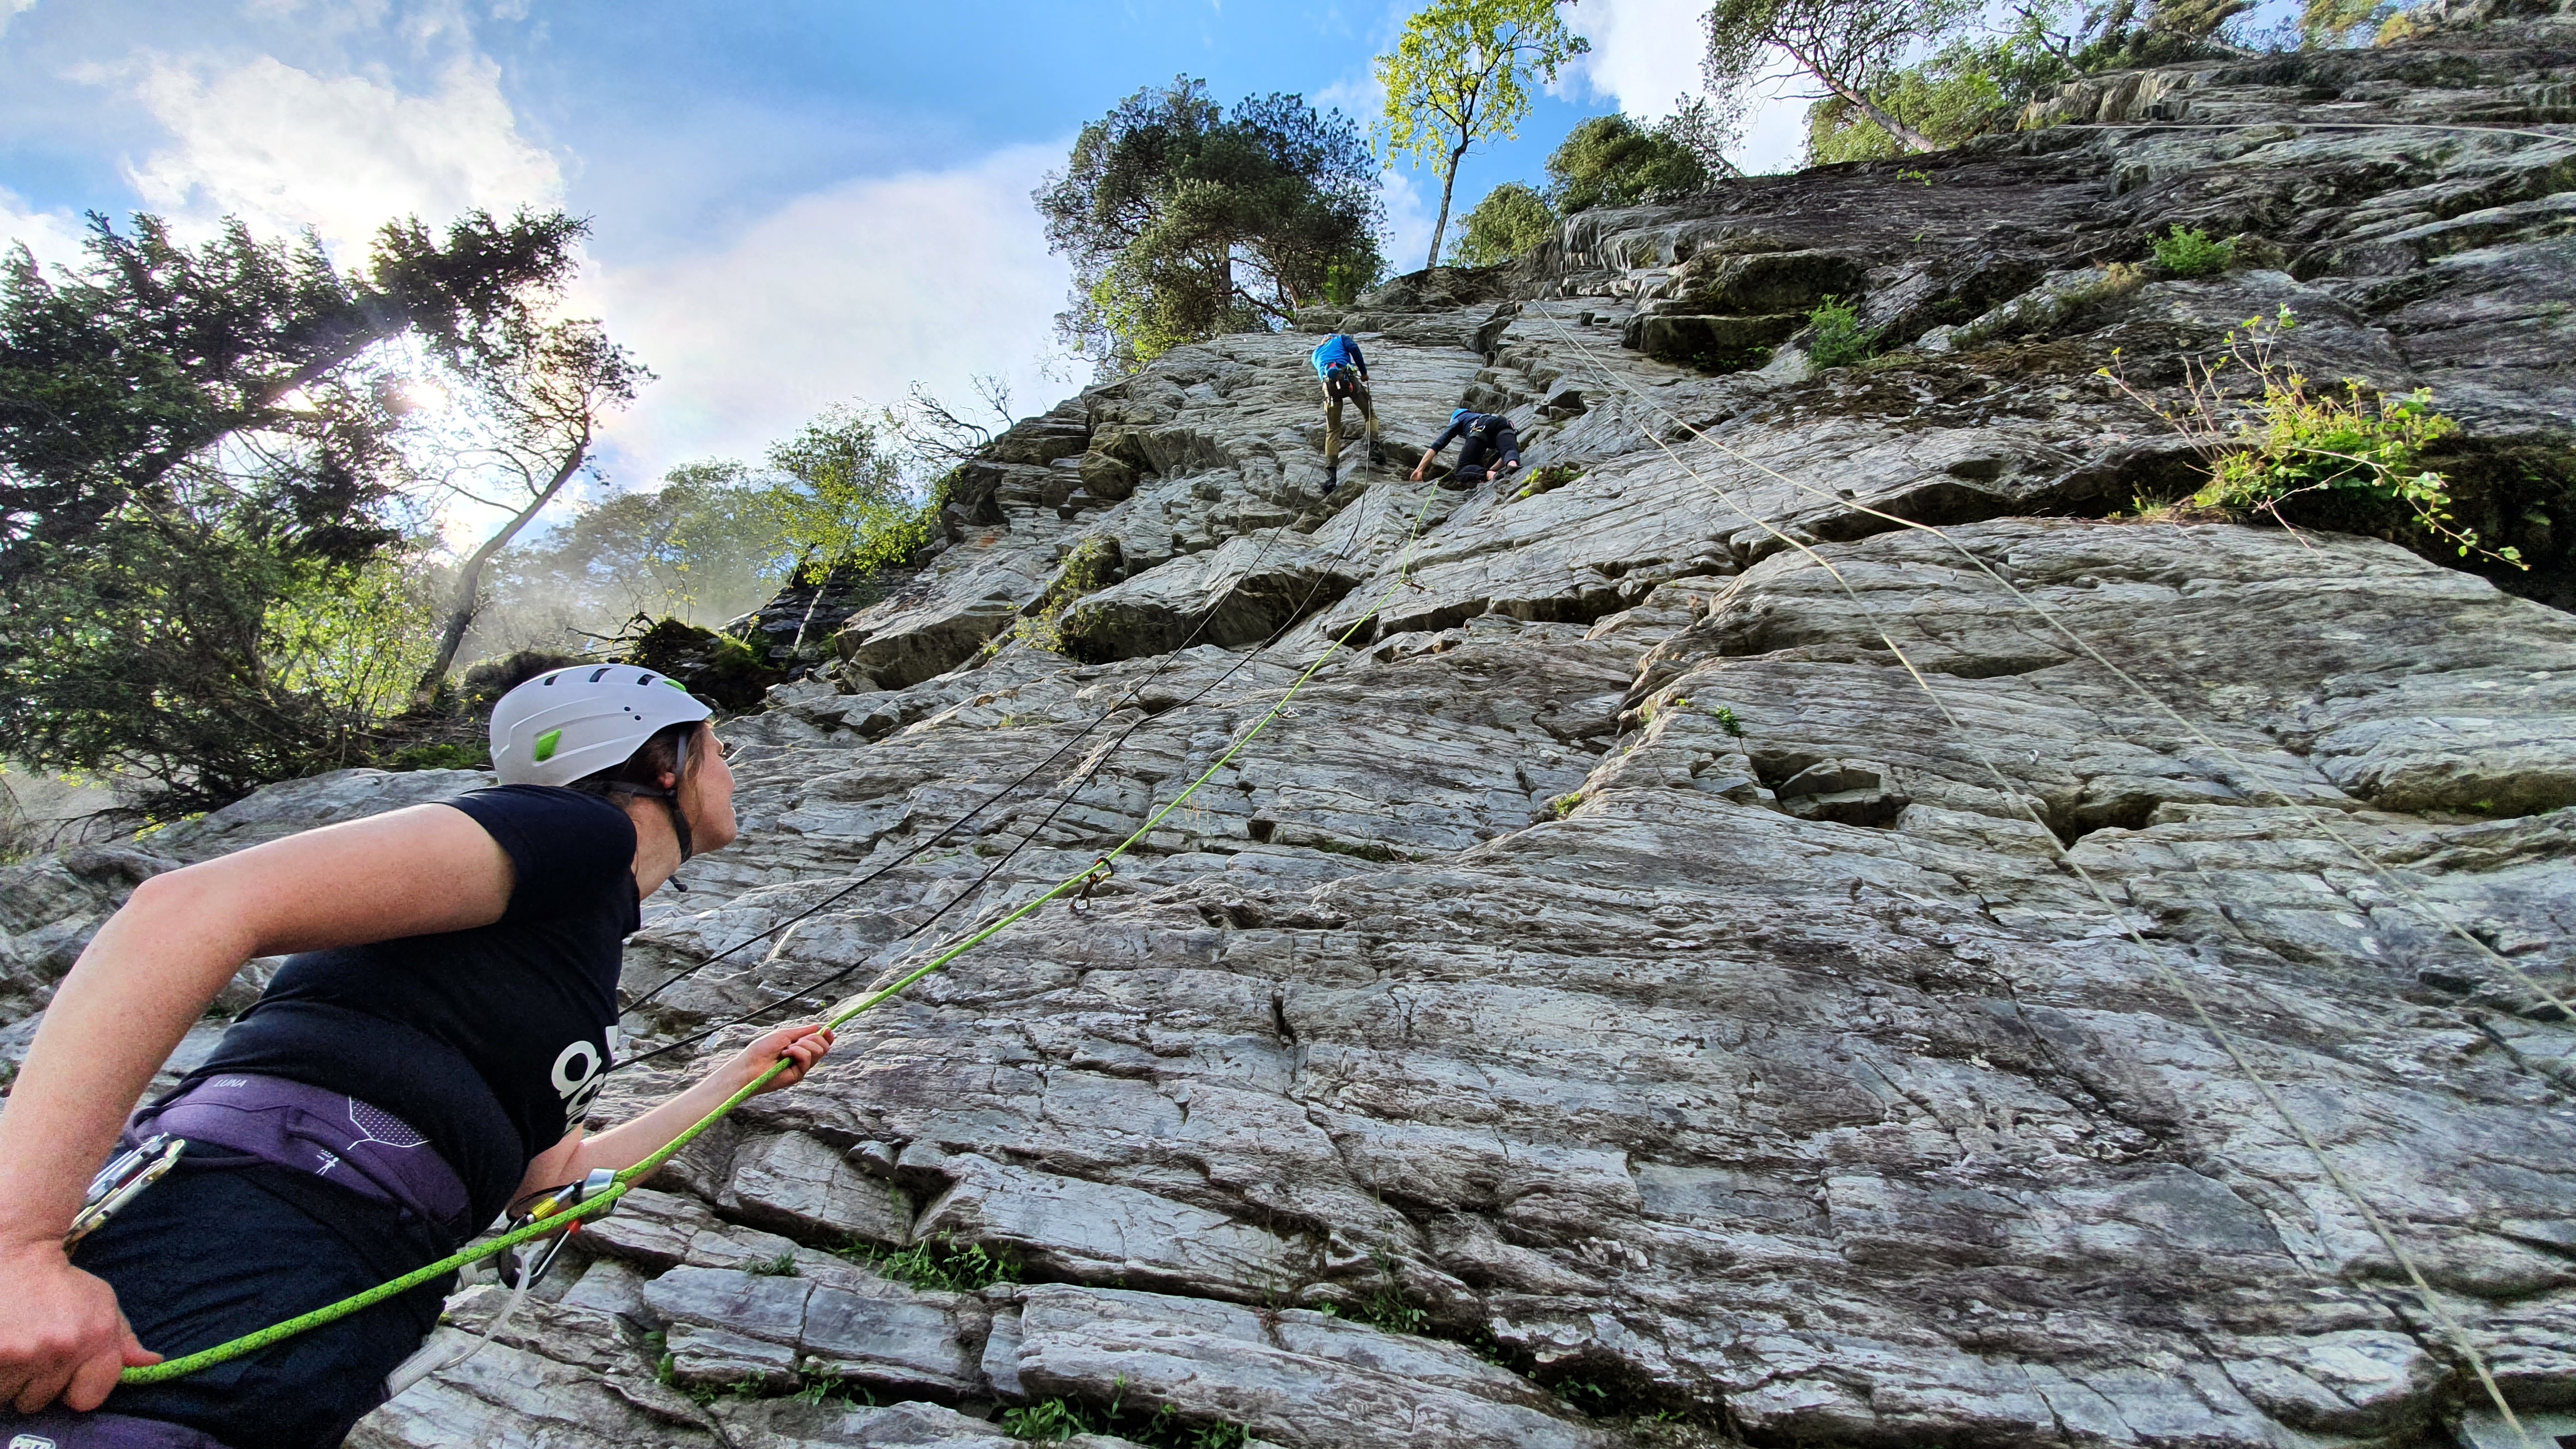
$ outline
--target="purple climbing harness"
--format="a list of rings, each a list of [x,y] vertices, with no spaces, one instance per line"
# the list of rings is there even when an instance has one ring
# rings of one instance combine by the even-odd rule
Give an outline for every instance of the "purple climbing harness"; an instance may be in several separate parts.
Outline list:
[[[221,1441],[192,1428],[166,1422],[110,1413],[80,1413],[50,1408],[32,1415],[0,1417],[0,1432],[9,1433],[4,1449],[227,1449]]]
[[[472,1233],[470,1197],[461,1179],[420,1133],[393,1115],[347,1095],[270,1076],[228,1073],[203,1079],[173,1098],[140,1109],[129,1122],[124,1137],[129,1147],[156,1133],[310,1174],[368,1198],[405,1210],[462,1238]]]

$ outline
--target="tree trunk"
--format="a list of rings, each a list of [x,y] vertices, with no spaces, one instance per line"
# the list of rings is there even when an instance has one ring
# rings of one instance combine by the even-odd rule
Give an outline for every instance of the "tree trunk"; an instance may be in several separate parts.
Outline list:
[[[1425,267],[1436,267],[1447,220],[1451,209],[1456,174],[1467,146],[1463,144],[1452,151],[1445,174],[1442,198],[1431,242],[1430,253]]]
[[[1899,121],[1857,89],[1828,74],[1813,61],[1793,47],[1783,45],[1782,49],[1820,81],[1873,122],[1915,152],[1929,152],[1941,149],[1937,142]]]
[[[480,575],[491,557],[508,544],[559,492],[585,460],[590,439],[587,428],[569,449],[550,481],[536,495],[533,502],[487,540],[460,567],[436,657],[416,686],[412,706],[415,711],[427,711],[445,680],[477,611]]]

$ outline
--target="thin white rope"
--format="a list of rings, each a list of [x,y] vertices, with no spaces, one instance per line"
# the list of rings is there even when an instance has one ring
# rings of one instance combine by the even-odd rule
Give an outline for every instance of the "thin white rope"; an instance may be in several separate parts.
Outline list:
[[[1709,488],[1728,508],[1804,556],[1835,580],[1963,744],[1972,752],[2006,798],[2018,805],[2064,864],[2084,882],[2086,888],[2167,985],[2188,1004],[2201,1025],[2218,1042],[2240,1072],[2304,1146],[2328,1179],[2351,1203],[2408,1278],[2427,1311],[2465,1355],[2492,1402],[2529,1449],[2540,1449],[2502,1394],[2483,1355],[2465,1329],[2441,1303],[2413,1257],[2334,1162],[2319,1139],[2293,1113],[2273,1085],[2255,1067],[2193,989],[2143,937],[2124,912],[2041,819],[2025,793],[2015,788],[1931,683],[1880,622],[1877,613],[1829,560],[1805,543],[1744,508],[1729,491],[1700,474],[1651,428],[1647,437],[1694,480]],[[1557,322],[1557,332],[1592,364],[1605,380],[1633,396],[1639,396]]]
[[[484,1333],[467,1346],[451,1355],[445,1345],[426,1344],[405,1359],[388,1377],[385,1384],[385,1399],[390,1400],[430,1375],[461,1367],[489,1346],[515,1317],[527,1299],[534,1277],[523,1268],[506,1304]]]

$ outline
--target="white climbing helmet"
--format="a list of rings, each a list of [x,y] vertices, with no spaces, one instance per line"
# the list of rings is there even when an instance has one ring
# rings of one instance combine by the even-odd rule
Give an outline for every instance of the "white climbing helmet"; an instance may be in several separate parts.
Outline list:
[[[494,770],[501,784],[565,785],[622,763],[658,731],[671,725],[706,720],[713,712],[675,680],[628,664],[563,668],[527,680],[510,691],[495,705],[489,729]]]

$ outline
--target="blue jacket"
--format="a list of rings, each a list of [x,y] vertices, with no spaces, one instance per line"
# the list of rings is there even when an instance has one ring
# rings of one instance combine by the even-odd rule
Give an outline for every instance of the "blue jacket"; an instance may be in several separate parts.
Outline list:
[[[1325,376],[1328,368],[1337,364],[1349,364],[1365,378],[1368,368],[1358,344],[1346,334],[1335,333],[1313,350],[1310,361],[1319,378]]]

